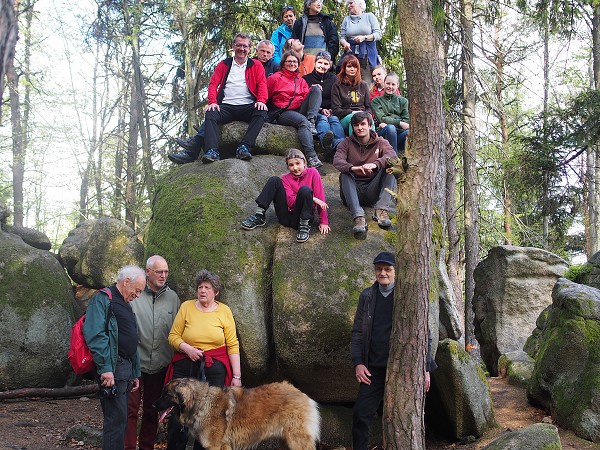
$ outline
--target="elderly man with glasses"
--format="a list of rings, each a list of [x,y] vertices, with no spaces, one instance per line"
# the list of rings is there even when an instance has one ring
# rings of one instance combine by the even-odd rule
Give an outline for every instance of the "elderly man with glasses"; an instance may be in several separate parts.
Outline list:
[[[222,159],[219,150],[220,133],[219,126],[234,121],[243,121],[250,124],[245,134],[236,150],[236,158],[246,161],[253,159],[251,152],[266,118],[268,109],[266,103],[268,98],[265,71],[263,65],[258,61],[248,57],[252,44],[251,38],[245,33],[238,33],[233,40],[234,56],[221,61],[216,67],[208,85],[208,103],[206,110],[203,141],[205,152],[202,158],[202,163],[211,163]],[[185,141],[178,141],[179,145],[185,148],[191,157],[199,154],[202,138],[200,131],[197,135]]]
[[[153,450],[158,427],[158,412],[153,405],[159,398],[161,394],[167,369],[174,352],[168,342],[168,336],[180,304],[179,296],[167,285],[169,270],[167,262],[162,256],[154,255],[147,260],[146,267],[146,287],[137,299],[130,304],[135,315],[138,334],[138,352],[140,357],[141,373],[139,380],[139,389],[130,393],[128,405],[128,413],[127,430],[125,438],[125,450]],[[138,415],[141,401],[142,407],[141,426],[139,430],[139,448],[136,444],[138,435],[137,431]]]

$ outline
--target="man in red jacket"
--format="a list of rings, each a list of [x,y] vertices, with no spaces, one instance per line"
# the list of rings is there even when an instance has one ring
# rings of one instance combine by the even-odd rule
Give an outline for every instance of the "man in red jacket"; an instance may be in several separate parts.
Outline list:
[[[236,151],[236,158],[248,161],[252,158],[251,151],[258,135],[267,116],[267,108],[266,104],[268,96],[265,72],[262,64],[258,61],[248,57],[252,46],[251,38],[245,33],[238,33],[233,40],[234,57],[223,60],[216,67],[208,85],[208,103],[206,110],[204,129],[204,144],[205,152],[202,158],[202,163],[210,163],[220,160],[220,155],[218,149],[220,134],[219,126],[234,121],[243,121],[250,124]],[[185,141],[178,142],[185,150],[196,152],[201,142],[197,135]]]

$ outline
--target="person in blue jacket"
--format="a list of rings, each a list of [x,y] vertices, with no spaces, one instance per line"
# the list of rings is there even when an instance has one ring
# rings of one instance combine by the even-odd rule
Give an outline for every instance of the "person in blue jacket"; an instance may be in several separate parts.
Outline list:
[[[144,270],[136,266],[125,266],[119,272],[116,283],[108,288],[111,294],[100,291],[91,299],[88,305],[83,330],[85,340],[92,354],[96,367],[96,378],[99,385],[99,393],[103,416],[102,450],[112,450],[123,449],[126,429],[129,392],[138,388],[141,371],[138,350],[138,335],[134,313],[129,303],[137,298],[146,287],[146,276]]]
[[[272,34],[271,39],[270,39],[274,46],[273,62],[278,65],[280,64],[281,57],[286,40],[292,36],[292,28],[296,19],[296,13],[294,7],[286,5],[281,8],[281,17],[283,22]]]

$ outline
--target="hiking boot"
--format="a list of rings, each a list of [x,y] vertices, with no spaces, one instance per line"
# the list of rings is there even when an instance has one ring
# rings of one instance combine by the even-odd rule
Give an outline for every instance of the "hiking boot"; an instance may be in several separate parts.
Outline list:
[[[183,148],[187,150],[194,151],[198,152],[201,146],[200,142],[198,140],[197,136],[193,136],[193,137],[183,140],[185,139],[176,139],[177,144]]]
[[[296,242],[301,243],[305,242],[309,239],[310,235],[310,225],[309,220],[307,220],[301,219],[297,230],[296,237]]]
[[[308,120],[309,124],[308,128],[312,135],[314,136],[318,134],[318,132],[316,128],[315,119],[313,118]]]
[[[237,148],[236,153],[236,157],[241,160],[248,161],[252,159],[252,156],[248,148],[244,143]]]
[[[320,160],[317,155],[312,156],[308,157],[308,167],[316,168],[317,169],[323,166],[323,164]]]
[[[206,151],[202,158],[202,162],[206,164],[221,160],[220,159],[220,156],[218,150],[213,148]]]
[[[359,216],[354,218],[353,234],[356,239],[362,240],[366,239],[367,235],[368,227],[364,216]]]
[[[257,227],[264,226],[266,222],[266,219],[264,214],[255,213],[247,218],[243,221],[241,223],[242,228],[246,230],[252,230]]]
[[[196,161],[198,154],[197,152],[190,150],[187,150],[179,152],[173,153],[169,153],[168,156],[169,160],[176,164],[183,164],[190,163]]]
[[[377,222],[380,228],[382,228],[386,229],[391,227],[392,223],[389,217],[388,212],[387,210],[380,209],[376,209],[373,214],[371,218]]]
[[[322,143],[323,151],[324,151],[326,155],[331,153],[333,149],[334,133],[330,130],[323,135],[322,139]]]

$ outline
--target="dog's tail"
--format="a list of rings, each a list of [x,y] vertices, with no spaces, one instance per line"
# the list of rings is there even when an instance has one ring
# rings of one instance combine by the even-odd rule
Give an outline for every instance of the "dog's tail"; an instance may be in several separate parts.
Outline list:
[[[309,413],[305,424],[307,432],[312,438],[312,439],[315,444],[320,441],[321,419],[318,404],[314,400],[309,398]]]

